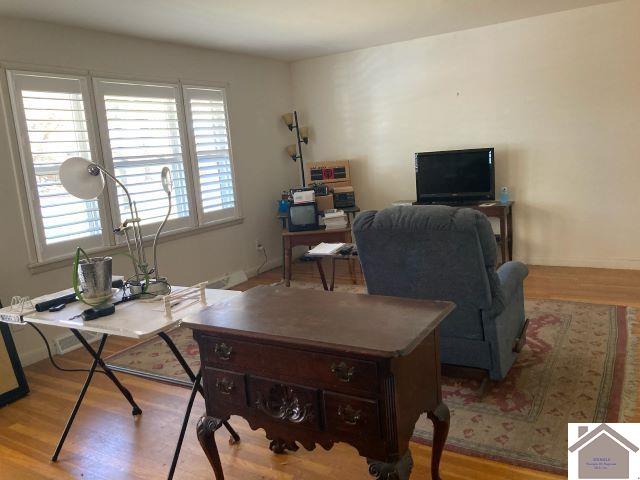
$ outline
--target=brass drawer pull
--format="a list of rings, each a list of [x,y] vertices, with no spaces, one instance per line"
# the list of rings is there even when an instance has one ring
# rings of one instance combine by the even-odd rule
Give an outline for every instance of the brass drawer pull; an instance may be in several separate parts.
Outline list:
[[[353,409],[349,404],[345,407],[339,406],[337,414],[345,423],[351,426],[355,426],[359,424],[362,416],[362,411]]]
[[[355,371],[355,367],[350,367],[344,362],[340,362],[339,364],[333,363],[331,366],[331,372],[335,374],[339,380],[346,383],[350,382],[353,376]]]
[[[221,344],[216,343],[214,347],[214,352],[217,357],[221,360],[225,361],[229,360],[233,349],[232,347],[224,343],[219,343]]]
[[[219,392],[224,395],[230,395],[234,389],[234,382],[231,380],[226,379],[228,378],[219,378],[216,382],[216,386]]]

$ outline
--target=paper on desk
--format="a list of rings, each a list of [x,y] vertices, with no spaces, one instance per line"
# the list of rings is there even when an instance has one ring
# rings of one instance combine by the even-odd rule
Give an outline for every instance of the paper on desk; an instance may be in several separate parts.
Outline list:
[[[344,243],[325,243],[323,242],[307,252],[308,255],[330,255],[337,252],[339,250],[346,244]]]

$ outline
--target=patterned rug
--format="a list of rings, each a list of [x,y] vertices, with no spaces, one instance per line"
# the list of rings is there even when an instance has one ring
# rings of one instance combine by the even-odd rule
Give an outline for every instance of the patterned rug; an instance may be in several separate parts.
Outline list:
[[[546,300],[529,300],[525,307],[530,323],[527,343],[504,382],[492,382],[482,399],[479,394],[480,381],[443,378],[443,396],[451,411],[451,427],[446,448],[459,452],[498,460],[541,470],[566,473],[567,422],[631,421],[635,410],[638,390],[635,360],[637,345],[634,337],[629,336],[629,328],[638,320],[636,309],[622,307]],[[111,356],[107,362],[123,371],[132,370],[141,371],[161,379],[188,384],[188,379],[162,340],[152,339]],[[198,348],[188,329],[177,328],[169,334],[194,370],[199,367]],[[414,441],[429,443],[431,438],[431,423],[425,416],[418,421],[414,435]],[[336,290],[363,293],[363,286],[337,286]],[[292,287],[320,289],[321,285],[292,281]]]

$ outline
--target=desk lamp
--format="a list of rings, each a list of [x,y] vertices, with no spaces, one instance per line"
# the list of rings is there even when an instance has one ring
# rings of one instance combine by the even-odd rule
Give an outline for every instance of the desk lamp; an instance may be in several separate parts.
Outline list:
[[[92,200],[96,198],[103,192],[105,184],[105,176],[121,187],[127,198],[132,218],[125,219],[121,225],[113,230],[116,234],[124,236],[132,263],[135,275],[129,279],[128,284],[131,294],[137,294],[164,295],[170,293],[170,285],[165,278],[159,276],[157,265],[157,243],[161,233],[171,213],[173,183],[170,169],[166,167],[162,168],[161,177],[162,186],[168,197],[168,211],[154,238],[153,247],[153,267],[150,271],[143,243],[143,237],[137,207],[125,185],[109,172],[99,165],[81,157],[70,157],[60,167],[59,174],[61,183],[67,192],[77,198],[85,200]]]

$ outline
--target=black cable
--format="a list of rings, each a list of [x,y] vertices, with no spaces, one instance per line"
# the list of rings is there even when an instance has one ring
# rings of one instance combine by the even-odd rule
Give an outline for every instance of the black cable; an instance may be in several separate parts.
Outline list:
[[[256,272],[256,276],[260,274],[260,270],[265,266],[268,260],[267,252],[265,247],[262,247],[262,249],[265,259],[263,263],[259,266]]]
[[[38,327],[32,323],[27,324],[33,327],[40,336],[44,342],[47,350],[49,359],[52,365],[57,369],[64,372],[82,372],[87,373],[91,370],[87,369],[72,369],[64,368],[58,365],[55,361],[52,354],[50,346],[48,341],[44,335]],[[96,369],[96,372],[105,374],[105,372],[100,370]]]

